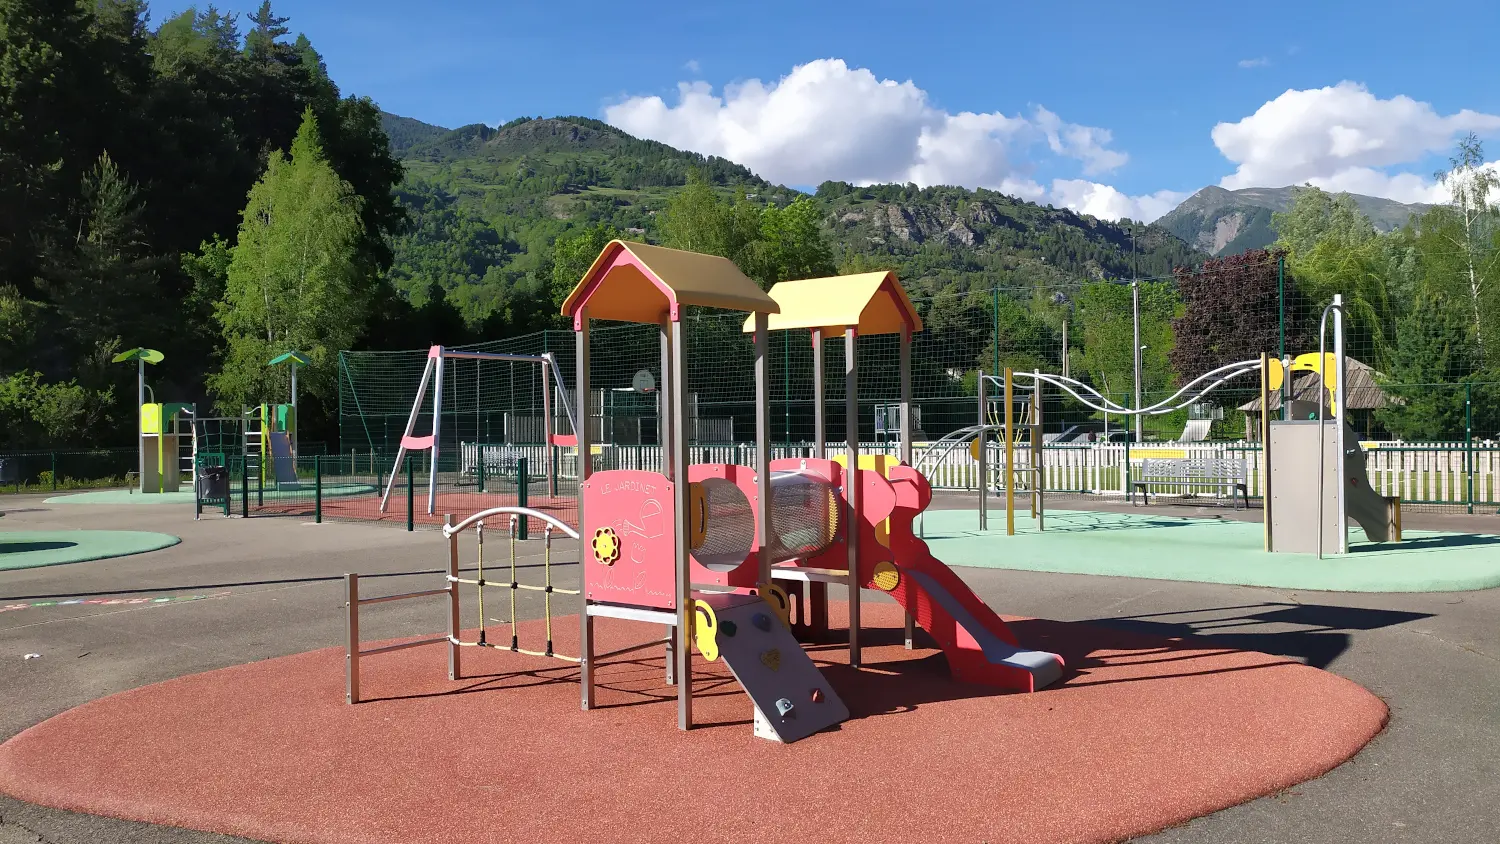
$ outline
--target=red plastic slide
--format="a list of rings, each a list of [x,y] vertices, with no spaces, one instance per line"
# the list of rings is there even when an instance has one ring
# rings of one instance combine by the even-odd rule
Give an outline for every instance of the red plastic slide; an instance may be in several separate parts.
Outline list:
[[[959,576],[932,555],[926,543],[914,534],[912,521],[931,502],[931,487],[925,477],[913,467],[900,466],[890,469],[888,476],[896,494],[896,507],[890,516],[889,541],[900,579],[891,594],[936,641],[944,651],[957,680],[1030,692],[1045,687],[1060,678],[1064,665],[1062,657],[1048,652],[1023,649],[1005,622],[969,588]],[[862,572],[868,584],[874,570]]]

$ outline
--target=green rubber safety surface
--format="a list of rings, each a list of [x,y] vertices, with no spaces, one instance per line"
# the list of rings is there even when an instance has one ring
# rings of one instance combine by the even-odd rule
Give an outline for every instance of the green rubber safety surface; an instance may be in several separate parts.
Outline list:
[[[0,570],[31,568],[97,560],[149,552],[179,544],[180,537],[153,532],[96,530],[62,530],[58,531],[0,531]]]
[[[1412,592],[1477,590],[1500,586],[1500,536],[1405,530],[1402,543],[1369,543],[1357,527],[1350,531],[1350,553],[1342,556],[1264,552],[1263,525],[1257,522],[1077,511],[1048,511],[1043,532],[1038,532],[1028,512],[1016,513],[1016,536],[1005,535],[1005,511],[990,511],[988,531],[979,531],[976,510],[937,510],[926,512],[922,532],[934,556],[950,565],[1060,573],[1131,577],[1293,589],[1358,592]]]
[[[45,499],[44,503],[52,504],[141,505],[165,505],[176,504],[192,506],[195,494],[191,489],[174,492],[146,494],[126,489],[112,489],[69,494]],[[311,483],[297,490],[265,490],[257,500],[257,493],[252,489],[249,493],[253,504],[258,500],[279,501],[313,500],[315,495],[313,487]],[[323,497],[345,497],[372,494],[378,490],[371,484],[340,484],[325,486],[322,491]],[[240,494],[238,487],[231,486],[231,502],[237,502]]]

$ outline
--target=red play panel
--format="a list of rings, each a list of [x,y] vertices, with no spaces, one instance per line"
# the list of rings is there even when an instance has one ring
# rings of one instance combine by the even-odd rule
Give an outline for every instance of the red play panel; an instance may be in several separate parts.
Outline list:
[[[112,696],[64,713],[0,745],[0,789],[22,799],[62,808],[286,842],[631,841],[861,842],[896,841],[1084,842],[1118,840],[1169,825],[1316,777],[1351,756],[1382,728],[1388,711],[1380,700],[1348,680],[1276,657],[1055,622],[1017,620],[1012,627],[1024,643],[1063,654],[1071,671],[1063,685],[1034,694],[999,695],[949,680],[940,651],[901,649],[898,612],[885,604],[867,606],[867,669],[851,672],[835,645],[813,651],[854,716],[840,728],[785,747],[751,737],[749,703],[718,664],[700,664],[696,715],[711,725],[684,734],[675,729],[674,693],[661,685],[661,656],[609,663],[599,670],[601,710],[581,712],[575,666],[535,658],[465,649],[467,681],[447,682],[443,648],[423,647],[370,658],[363,663],[365,705],[343,703],[343,652],[329,649],[194,675]],[[658,635],[658,627],[599,620],[599,648],[609,649]],[[554,624],[560,652],[576,654],[576,621]],[[522,644],[541,635],[535,622],[522,629]]]

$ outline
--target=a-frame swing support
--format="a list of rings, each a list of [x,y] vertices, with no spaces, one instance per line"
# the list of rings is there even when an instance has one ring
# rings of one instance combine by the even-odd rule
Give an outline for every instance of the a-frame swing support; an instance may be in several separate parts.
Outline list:
[[[440,452],[445,361],[457,359],[536,364],[542,367],[543,391],[550,390],[550,384],[564,384],[554,355],[547,353],[540,355],[521,355],[454,350],[441,346],[431,346],[428,358],[387,484],[381,499],[380,512],[386,512],[390,495],[409,451],[430,450],[430,469],[428,478],[427,515],[435,513],[438,468]],[[543,419],[545,458],[543,462],[549,475],[547,483],[549,491],[555,481],[550,476],[552,469],[551,448],[566,444],[562,439],[573,440],[570,436],[556,434],[553,429],[550,395],[543,395]],[[413,433],[426,401],[429,385],[433,389],[432,410],[433,417],[431,433],[421,437]],[[579,429],[577,418],[565,390],[558,390],[563,410],[575,434]],[[483,460],[482,445],[479,459]]]

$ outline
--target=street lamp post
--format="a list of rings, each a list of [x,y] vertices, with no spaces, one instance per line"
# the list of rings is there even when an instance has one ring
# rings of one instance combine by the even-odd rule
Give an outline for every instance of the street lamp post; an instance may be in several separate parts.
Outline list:
[[[1140,332],[1139,280],[1132,280],[1131,286],[1132,290],[1133,331],[1135,355],[1134,353],[1134,405],[1137,410],[1142,406],[1142,371],[1143,359],[1142,352],[1145,347],[1140,344]],[[1142,442],[1142,415],[1138,413],[1134,415],[1134,440],[1138,443]]]

